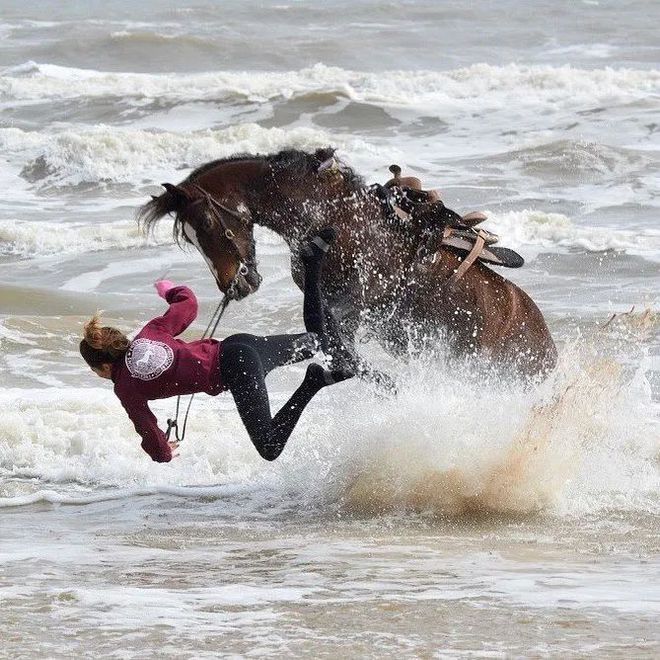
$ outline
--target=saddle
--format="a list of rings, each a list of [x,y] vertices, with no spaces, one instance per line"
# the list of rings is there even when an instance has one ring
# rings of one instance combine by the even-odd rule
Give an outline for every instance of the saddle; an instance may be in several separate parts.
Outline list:
[[[417,251],[417,256],[420,261],[430,258],[434,263],[440,246],[448,247],[459,253],[462,258],[461,263],[445,285],[452,287],[477,260],[493,265],[519,269],[525,263],[521,255],[510,249],[494,246],[500,240],[497,235],[477,226],[488,218],[483,212],[472,212],[462,216],[444,205],[437,191],[422,189],[421,181],[416,177],[401,177],[401,168],[397,165],[391,165],[389,169],[394,176],[381,187],[385,190],[380,196],[399,224],[416,223],[422,230],[422,240]]]

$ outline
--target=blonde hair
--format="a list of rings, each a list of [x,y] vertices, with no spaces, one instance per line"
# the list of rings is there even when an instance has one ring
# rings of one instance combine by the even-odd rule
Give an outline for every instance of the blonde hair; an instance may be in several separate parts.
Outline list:
[[[101,325],[99,311],[84,325],[84,337],[80,344],[80,351],[82,356],[91,367],[98,367],[102,364],[115,362],[125,354],[131,341],[117,328]]]

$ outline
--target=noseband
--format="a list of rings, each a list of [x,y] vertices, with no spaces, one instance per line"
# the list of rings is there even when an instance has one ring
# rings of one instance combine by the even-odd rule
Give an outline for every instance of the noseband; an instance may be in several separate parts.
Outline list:
[[[246,276],[249,272],[250,267],[254,267],[256,273],[256,258],[254,248],[255,243],[253,237],[250,241],[250,253],[246,256],[243,255],[241,250],[235,239],[235,234],[227,225],[222,216],[222,212],[226,213],[239,220],[244,224],[251,214],[247,208],[243,211],[234,210],[228,207],[217,200],[207,191],[197,184],[193,182],[192,186],[203,195],[215,219],[218,223],[223,231],[225,237],[229,242],[238,260],[238,267],[236,273],[227,290],[227,294],[231,297],[234,292],[239,276]]]

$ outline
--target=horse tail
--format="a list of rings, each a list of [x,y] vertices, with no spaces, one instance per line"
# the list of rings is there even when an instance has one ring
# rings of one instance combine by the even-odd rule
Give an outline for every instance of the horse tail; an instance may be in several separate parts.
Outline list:
[[[177,210],[179,205],[175,195],[169,190],[167,190],[159,196],[152,195],[152,199],[138,209],[136,216],[138,225],[144,232],[148,234],[153,231],[156,225],[161,218],[170,213]]]

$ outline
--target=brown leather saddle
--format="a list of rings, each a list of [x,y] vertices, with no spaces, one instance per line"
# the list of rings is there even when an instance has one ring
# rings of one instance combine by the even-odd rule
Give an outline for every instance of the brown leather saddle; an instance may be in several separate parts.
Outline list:
[[[438,248],[442,246],[452,248],[462,256],[461,264],[447,282],[448,286],[454,285],[477,260],[493,265],[519,269],[525,263],[521,255],[510,249],[494,246],[500,240],[497,235],[477,226],[488,218],[483,212],[472,212],[462,216],[444,206],[437,191],[422,189],[421,181],[416,177],[401,177],[401,168],[397,165],[391,165],[389,169],[394,176],[383,185],[389,192],[389,204],[396,216],[404,222],[422,219],[425,237],[417,250],[419,260],[430,259],[435,262]]]

